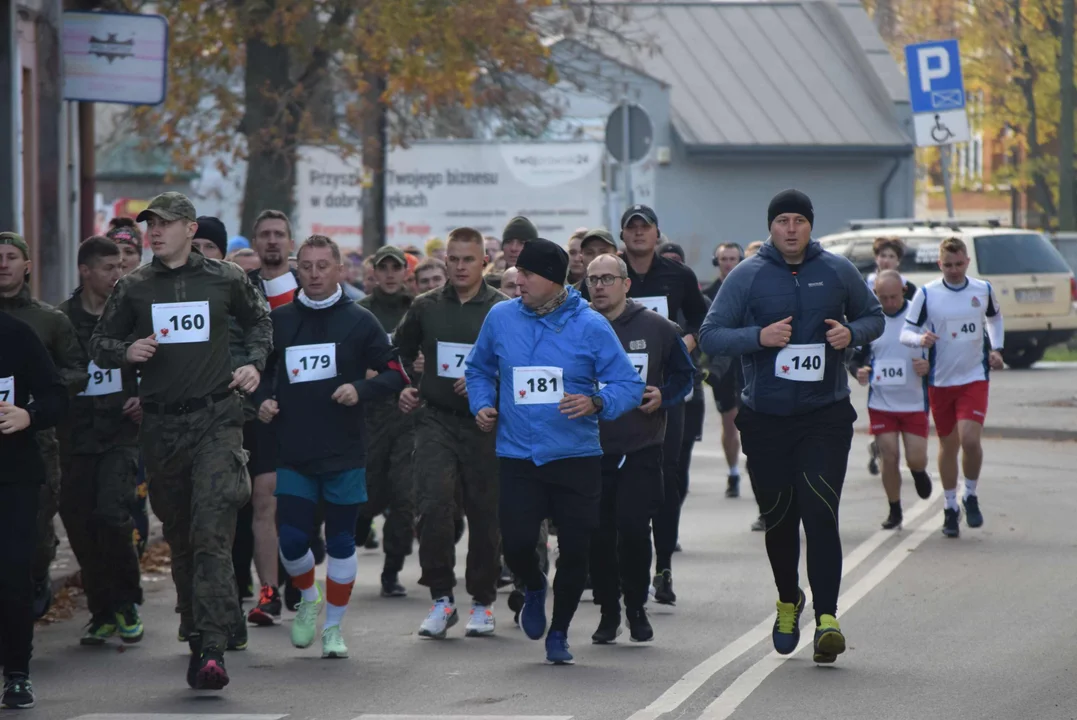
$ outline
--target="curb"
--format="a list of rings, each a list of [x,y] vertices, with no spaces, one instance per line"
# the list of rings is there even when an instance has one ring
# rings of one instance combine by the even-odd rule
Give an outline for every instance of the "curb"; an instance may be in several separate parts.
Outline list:
[[[1054,442],[1070,442],[1077,441],[1077,430],[1066,430],[1047,428],[992,426],[988,425],[983,428],[982,436],[985,438],[996,439],[1027,440]],[[854,431],[858,434],[869,434],[869,427],[856,427]],[[935,428],[933,424],[929,427],[931,434],[935,435]]]

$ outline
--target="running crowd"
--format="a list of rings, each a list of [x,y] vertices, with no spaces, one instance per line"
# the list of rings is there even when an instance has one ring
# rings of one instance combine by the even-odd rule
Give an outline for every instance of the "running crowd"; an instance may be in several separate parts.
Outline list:
[[[602,612],[593,643],[614,643],[625,625],[635,643],[654,639],[646,603],[676,604],[672,569],[693,447],[702,437],[705,384],[710,386],[721,417],[729,498],[739,497],[741,445],[778,596],[772,643],[780,654],[795,651],[807,598],[798,576],[802,525],[815,624],[814,660],[828,664],[846,649],[836,610],[842,569],[839,504],[856,419],[845,371],[869,388],[868,412],[889,511],[882,528],[901,527],[900,445],[921,498],[933,491],[926,469],[930,412],[940,439],[939,471],[945,496],[943,534],[957,538],[962,505],[969,528],[984,523],[977,496],[989,368],[1001,368],[1002,318],[991,285],[966,275],[969,254],[959,238],[940,246],[941,278],[917,290],[896,271],[905,247],[894,237],[876,241],[877,271],[865,280],[852,264],[811,240],[815,209],[806,194],[788,189],[770,200],[766,242],[718,245],[713,256],[718,279],[702,290],[679,245],[668,242],[651,207],[632,205],[622,216],[618,238],[603,229],[578,230],[563,249],[520,216],[507,223],[498,248],[473,228],[457,228],[420,263],[399,248],[385,245],[368,261],[373,280],[360,292],[334,240],[316,234],[296,245],[287,215],[266,209],[255,222],[249,270],[226,258],[229,238],[218,218],[198,217],[189,198],[171,191],[78,247],[79,288],[56,309],[33,298],[29,284],[30,248],[15,232],[0,233],[0,613],[5,708],[34,706],[29,672],[34,620],[48,611],[54,516],[58,511],[78,560],[91,617],[80,643],[140,642],[144,488],[170,548],[180,639],[191,647],[186,682],[198,690],[218,690],[229,684],[224,652],[247,648],[247,624],[275,626],[289,608],[293,646],[308,649],[320,635],[322,658],[349,656],[341,628],[357,573],[356,546],[378,547],[372,521],[383,514],[381,596],[406,596],[398,575],[417,541],[420,580],[433,601],[417,635],[442,639],[459,620],[455,548],[468,530],[464,591],[470,599],[466,636],[494,634],[497,590],[509,585],[514,623],[556,664],[572,664],[567,632],[586,588]],[[557,559],[552,587],[546,543],[556,535]],[[252,562],[261,588],[247,614]],[[325,562],[326,581],[318,584],[314,567]],[[965,494],[958,505],[958,455]],[[140,265],[144,239],[154,257]],[[505,265],[490,273],[494,252]]]

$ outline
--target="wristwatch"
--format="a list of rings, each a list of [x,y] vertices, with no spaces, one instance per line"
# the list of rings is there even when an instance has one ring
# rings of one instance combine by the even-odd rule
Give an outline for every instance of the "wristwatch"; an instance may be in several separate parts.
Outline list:
[[[601,412],[604,408],[604,401],[599,394],[591,397],[592,402],[597,412]]]

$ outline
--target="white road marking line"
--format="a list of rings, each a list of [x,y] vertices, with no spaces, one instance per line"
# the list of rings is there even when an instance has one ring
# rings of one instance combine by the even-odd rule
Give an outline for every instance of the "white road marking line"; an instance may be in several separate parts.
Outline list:
[[[746,633],[693,668],[648,706],[632,714],[627,720],[655,720],[665,714],[675,710],[697,691],[714,675],[763,640],[769,640],[775,617],[771,615]],[[885,542],[895,536],[894,531],[880,530],[864,541],[843,559],[843,579]],[[921,500],[904,514],[904,522],[911,524],[931,507],[933,500]],[[805,608],[810,600],[810,590],[805,589],[806,599]]]
[[[187,713],[179,714],[157,713],[119,714],[91,714],[78,716],[70,720],[280,720],[288,716],[279,714],[274,715],[260,714],[204,714]]]
[[[776,670],[787,660],[806,648],[813,648],[814,624],[809,620],[808,626],[802,629],[801,641],[793,654],[785,656],[772,652],[763,658],[734,680],[699,716],[699,720],[726,720],[754,690],[758,688],[768,676]],[[846,612],[895,570],[921,544],[931,535],[938,531],[936,523],[930,519],[925,521],[858,581],[854,586],[840,597],[838,603],[842,611]]]
[[[363,714],[353,720],[572,720],[573,716],[541,716],[519,715],[482,715],[478,714],[462,715],[383,715]]]

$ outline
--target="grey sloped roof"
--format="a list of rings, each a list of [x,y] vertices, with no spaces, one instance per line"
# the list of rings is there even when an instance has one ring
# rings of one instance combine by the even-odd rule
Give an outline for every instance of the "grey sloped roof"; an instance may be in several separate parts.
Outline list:
[[[602,43],[600,51],[671,85],[672,122],[683,143],[692,148],[802,147],[911,148],[912,142],[900,124],[894,103],[907,101],[904,79],[864,12],[849,0],[834,2],[805,0],[798,2],[710,2],[634,3],[624,6],[632,24],[637,24],[651,36],[648,49],[633,49],[614,42]]]

